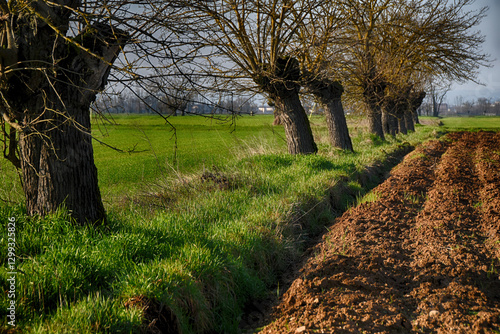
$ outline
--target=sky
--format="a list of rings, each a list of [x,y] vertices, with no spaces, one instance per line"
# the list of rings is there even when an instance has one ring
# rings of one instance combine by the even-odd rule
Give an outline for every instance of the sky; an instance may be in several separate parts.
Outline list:
[[[453,84],[446,97],[446,102],[450,104],[455,104],[459,95],[466,101],[474,101],[481,97],[484,97],[500,101],[500,0],[476,0],[475,4],[470,9],[477,9],[486,6],[490,7],[487,14],[478,28],[485,37],[486,40],[483,46],[483,51],[491,56],[491,63],[492,67],[485,68],[481,68],[478,79],[484,85],[478,85],[472,82],[461,85]]]

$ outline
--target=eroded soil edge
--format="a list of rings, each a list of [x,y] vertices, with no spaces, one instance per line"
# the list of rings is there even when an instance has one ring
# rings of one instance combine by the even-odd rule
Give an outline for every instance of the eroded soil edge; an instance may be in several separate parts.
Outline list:
[[[468,133],[467,132],[448,134],[446,141],[431,141],[419,147],[391,172],[391,177],[374,190],[379,196],[375,202],[363,204],[347,212],[337,220],[314,251],[315,256],[307,261],[275,310],[272,321],[261,333],[500,333],[500,134],[491,132]]]

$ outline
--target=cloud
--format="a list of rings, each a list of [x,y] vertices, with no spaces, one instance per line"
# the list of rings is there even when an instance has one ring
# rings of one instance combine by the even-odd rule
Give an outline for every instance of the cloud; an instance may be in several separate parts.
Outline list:
[[[489,7],[487,14],[478,28],[485,37],[486,40],[483,46],[483,51],[491,56],[491,63],[492,67],[480,69],[478,80],[485,85],[478,85],[471,82],[461,85],[454,84],[448,95],[448,102],[453,103],[455,96],[461,96],[467,100],[474,100],[480,97],[486,97],[496,99],[500,99],[500,0],[479,0],[469,9],[478,10],[485,6]]]

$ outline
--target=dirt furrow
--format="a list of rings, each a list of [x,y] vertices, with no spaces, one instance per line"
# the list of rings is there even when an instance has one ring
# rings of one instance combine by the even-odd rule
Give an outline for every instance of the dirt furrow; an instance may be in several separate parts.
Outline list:
[[[398,329],[405,329],[411,326],[406,316],[399,312],[408,291],[403,288],[409,284],[406,276],[410,254],[405,246],[406,237],[413,225],[413,221],[423,203],[427,190],[433,183],[434,170],[438,164],[441,155],[448,147],[445,143],[434,141],[415,150],[403,163],[393,170],[389,179],[375,190],[380,200],[373,203],[364,204],[344,214],[334,225],[317,250],[320,255],[308,262],[302,271],[302,277],[296,280],[283,299],[278,311],[286,314],[278,320],[281,327],[267,328],[266,333],[283,332],[283,326],[289,328],[290,334],[303,326],[322,329],[335,328],[337,333],[350,332],[363,328],[372,328],[380,331],[387,327]]]
[[[447,152],[443,155],[441,163],[436,172],[437,177],[422,211],[416,219],[416,225],[411,236],[417,243],[422,243],[421,247],[415,247],[416,251],[412,265],[415,273],[414,279],[421,284],[411,292],[413,299],[418,300],[418,306],[415,312],[416,318],[412,323],[415,329],[426,332],[458,332],[467,333],[480,332],[483,322],[497,322],[498,318],[498,297],[495,287],[498,283],[498,278],[489,274],[487,265],[491,259],[491,254],[484,246],[485,239],[481,227],[481,215],[478,210],[480,183],[475,163],[478,153],[482,148],[477,134],[459,133],[448,137],[454,141]]]
[[[497,260],[496,266],[491,268],[498,270],[498,262],[500,259],[500,170],[500,132],[493,135],[485,135],[481,136],[481,146],[477,153],[477,160],[476,164],[478,172],[479,179],[482,185],[479,194],[479,200],[478,205],[480,209],[481,217],[481,226],[483,233],[487,239],[485,243],[490,250],[495,256]],[[488,147],[492,147],[497,149],[488,149]]]
[[[500,301],[498,290],[500,283],[497,270],[498,218],[494,210],[498,209],[497,194],[499,183],[498,164],[489,168],[485,165],[498,158],[498,151],[491,152],[491,141],[498,143],[499,135],[459,133],[450,136],[448,142],[432,141],[418,148],[393,170],[390,178],[375,190],[378,198],[375,202],[363,204],[347,212],[336,221],[315,250],[316,256],[308,261],[275,310],[273,323],[264,329],[262,333],[435,333],[488,333],[500,329]]]

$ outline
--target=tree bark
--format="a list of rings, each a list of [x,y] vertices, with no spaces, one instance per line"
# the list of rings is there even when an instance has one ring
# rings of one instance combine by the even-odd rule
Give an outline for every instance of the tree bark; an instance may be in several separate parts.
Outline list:
[[[278,111],[280,116],[279,117],[284,126],[286,135],[288,152],[291,154],[309,154],[317,152],[317,147],[315,143],[308,118],[299,98],[298,92],[288,92],[287,94],[281,95],[276,95],[273,99],[275,103],[275,107]]]
[[[416,92],[411,92],[409,100],[410,100],[410,111],[413,115],[414,124],[420,124],[419,121],[417,109],[422,105],[424,98],[425,100],[426,92],[424,91],[418,91]]]
[[[397,123],[397,118],[394,114],[394,112],[391,112],[389,115],[390,129],[390,133],[392,136],[396,136],[399,132],[398,121]]]
[[[341,99],[344,90],[342,85],[337,81],[333,81],[325,79],[321,80],[312,80],[307,83],[307,88],[319,101],[323,105],[329,136],[330,144],[334,147],[344,150],[353,151],[353,147],[348,128]]]
[[[383,131],[385,135],[391,134],[390,133],[389,116],[388,112],[384,109],[383,108],[381,119]]]
[[[414,110],[413,113],[413,120],[414,124],[420,124],[419,117],[417,110]]]
[[[341,99],[339,98],[335,98],[325,105],[324,104],[325,116],[327,125],[329,133],[330,142],[333,147],[335,147],[353,152],[353,147],[351,139],[348,130],[347,124]]]
[[[279,112],[276,108],[276,106],[275,105],[275,110],[273,114],[274,118],[273,122],[273,126],[278,126],[283,125],[280,113]]]
[[[382,109],[384,98],[384,92],[387,85],[383,80],[372,75],[372,78],[368,78],[364,83],[363,91],[363,95],[364,101],[368,109],[367,111],[368,129],[369,132],[376,135],[380,137],[380,139],[385,140],[382,122]]]
[[[383,130],[385,135],[390,135],[394,136],[399,132],[397,120],[391,107],[386,106],[382,111],[382,118]]]
[[[60,206],[64,206],[69,210],[72,217],[80,223],[103,221],[105,217],[105,212],[98,186],[97,169],[94,164],[92,143],[90,133],[90,118],[88,109],[74,107],[65,111],[65,115],[45,114],[43,120],[49,122],[35,127],[32,132],[22,133],[20,139],[21,163],[23,174],[23,186],[26,198],[26,205],[28,214],[33,215],[37,214],[42,215],[56,211]],[[64,100],[68,100],[68,96],[60,95]],[[32,122],[26,117],[26,122]]]
[[[379,108],[377,108],[377,109],[369,111],[367,116],[368,122],[368,129],[369,133],[376,135],[381,138],[379,139],[385,140],[385,138],[382,125],[382,116],[381,112]]]
[[[37,29],[32,29],[30,24],[21,17],[16,20],[19,48],[19,60],[28,70],[20,69],[17,74],[9,78],[9,87],[3,90],[4,95],[22,130],[19,137],[20,158],[27,212],[31,215],[44,215],[53,212],[62,206],[66,207],[74,219],[81,224],[106,221],[105,211],[98,186],[97,171],[94,161],[91,133],[90,106],[95,100],[97,94],[104,89],[111,66],[128,37],[118,29],[111,29],[108,25],[96,23],[89,27],[80,35],[73,38],[81,48],[56,35],[53,29],[43,22],[38,22]],[[61,6],[51,14],[56,15],[60,30],[64,33],[67,28],[71,11]],[[45,69],[38,71],[31,70],[36,65]]]
[[[438,105],[437,99],[434,92],[434,94],[432,96],[432,116],[435,117],[439,117],[440,107],[440,102]]]
[[[404,114],[399,114],[398,117],[398,124],[399,132],[406,135],[407,134],[407,130],[405,118]]]
[[[275,106],[275,123],[277,120],[284,125],[287,142],[287,146],[289,154],[311,154],[317,152],[317,147],[315,143],[309,121],[298,94],[300,89],[299,81],[301,76],[301,73],[298,61],[292,57],[278,58],[271,73],[265,73],[254,77],[254,81],[259,85],[264,92],[268,94],[272,104]]]
[[[413,115],[414,114],[411,110],[407,110],[404,114],[404,117],[406,125],[407,130],[410,131],[414,132],[415,130]]]

